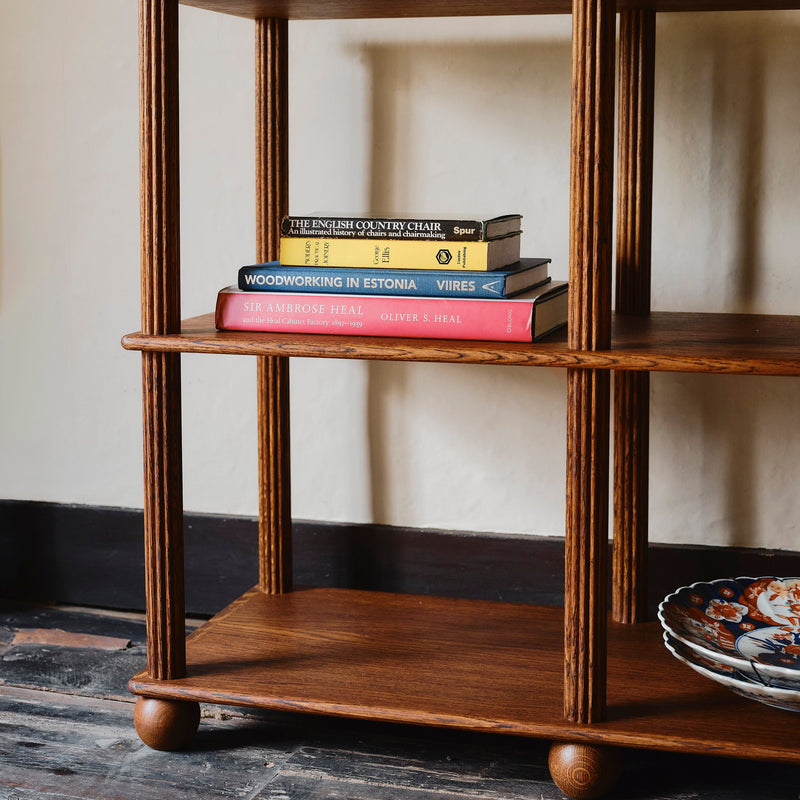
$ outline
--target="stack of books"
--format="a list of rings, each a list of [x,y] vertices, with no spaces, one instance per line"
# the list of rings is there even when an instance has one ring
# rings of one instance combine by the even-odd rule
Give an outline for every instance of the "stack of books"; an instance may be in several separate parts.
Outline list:
[[[216,328],[223,330],[346,334],[422,338],[511,341],[535,341],[567,323],[567,283],[549,278],[549,258],[520,258],[521,216],[516,214],[486,219],[432,219],[397,217],[288,216],[282,220],[279,261],[241,267],[237,284],[219,291],[216,308]]]

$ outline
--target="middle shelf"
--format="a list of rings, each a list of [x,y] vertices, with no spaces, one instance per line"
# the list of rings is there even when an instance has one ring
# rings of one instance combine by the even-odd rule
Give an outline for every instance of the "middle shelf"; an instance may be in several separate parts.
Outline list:
[[[583,351],[568,349],[565,329],[534,343],[478,342],[454,340],[367,337],[306,334],[278,334],[215,330],[213,313],[183,320],[180,332],[166,335],[129,334],[122,339],[124,349],[145,351],[365,359],[406,361],[615,369],[643,371],[665,371],[800,376],[800,316],[669,312],[653,312],[648,316],[614,315],[612,322],[612,346],[609,350]]]

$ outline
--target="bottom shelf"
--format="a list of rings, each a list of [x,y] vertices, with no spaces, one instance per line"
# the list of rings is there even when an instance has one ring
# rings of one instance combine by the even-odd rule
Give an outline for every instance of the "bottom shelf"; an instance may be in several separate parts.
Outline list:
[[[473,730],[485,730],[561,740],[582,740],[618,745],[800,763],[800,727],[791,712],[775,709],[738,697],[691,671],[665,651],[657,622],[637,625],[609,624],[608,719],[602,723],[581,726],[563,721],[563,613],[559,608],[334,589],[307,589],[273,597],[251,590],[187,638],[187,678],[157,682],[140,672],[128,685],[135,695],[297,711]]]

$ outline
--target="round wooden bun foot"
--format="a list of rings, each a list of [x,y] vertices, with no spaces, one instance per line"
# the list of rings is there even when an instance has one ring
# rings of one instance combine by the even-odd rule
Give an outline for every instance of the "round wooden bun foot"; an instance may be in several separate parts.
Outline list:
[[[139,697],[136,702],[134,712],[134,726],[141,740],[150,747],[157,750],[169,751],[180,750],[188,747],[198,729],[200,717],[200,705],[195,702],[158,699],[143,697]]]
[[[607,793],[617,781],[621,770],[619,754],[616,749],[583,743],[571,743],[555,742],[550,747],[548,763],[551,776],[557,787],[566,795],[577,800],[589,800],[600,797]]]

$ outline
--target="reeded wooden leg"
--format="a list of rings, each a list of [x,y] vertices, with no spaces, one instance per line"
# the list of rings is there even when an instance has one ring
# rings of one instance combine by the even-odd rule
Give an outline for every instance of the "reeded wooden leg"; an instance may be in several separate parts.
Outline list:
[[[589,723],[604,720],[606,704],[607,555],[608,477],[608,425],[610,377],[608,371],[568,370],[568,428],[567,525],[565,547],[565,674],[564,696],[565,718],[574,722]]]
[[[259,467],[259,584],[262,591],[272,594],[290,591],[292,587],[289,424],[289,362],[286,357],[258,357],[257,364]],[[256,20],[256,257],[259,263],[279,259],[279,220],[288,210],[288,20],[266,18]]]
[[[624,623],[644,622],[647,617],[647,584],[649,449],[649,397],[650,377],[648,372],[617,371],[614,375],[614,396],[613,407],[614,429],[614,508],[612,613],[614,621]]]
[[[589,800],[603,796],[614,786],[620,775],[620,761],[618,751],[613,748],[598,746],[586,743],[568,743],[556,742],[551,745],[548,762],[551,776],[557,787],[566,795],[577,800]]]
[[[651,274],[652,206],[655,48],[655,11],[637,9],[621,11],[620,18],[617,188],[617,226],[616,235],[617,255],[616,310],[621,313],[647,315],[650,309]]]
[[[291,520],[290,503],[289,407],[289,366],[287,357],[258,357],[259,482],[260,486],[259,551],[259,585],[262,591],[269,594],[279,594],[292,590]]]
[[[569,284],[568,346],[579,351],[608,349],[611,335],[611,282],[615,25],[615,0],[573,0]],[[604,719],[606,696],[606,617],[610,380],[608,371],[568,369],[567,488],[565,579],[565,666],[564,709],[565,719],[586,724]]]
[[[136,702],[134,712],[134,722],[137,733],[143,742],[150,747],[157,750],[172,751],[184,749],[189,746],[198,728],[200,717],[200,705],[195,702],[169,700],[139,697]]]
[[[648,314],[650,310],[655,32],[655,11],[636,9],[620,12],[617,255],[616,286],[616,312],[622,314]],[[634,624],[646,618],[648,518],[649,422],[649,373],[618,371],[614,378],[614,516],[612,609],[614,621]]]
[[[180,328],[179,241],[178,60],[178,0],[139,0],[141,254],[142,331],[148,334],[173,333]],[[148,647],[148,670],[150,677],[161,681],[185,676],[183,553],[183,514],[181,432],[181,381],[179,353],[143,352],[142,357],[144,436],[144,484],[145,572]]]
[[[147,642],[147,663],[149,676],[160,681],[184,677],[186,669],[185,635],[183,516],[182,485],[180,355],[144,352],[142,356],[144,393],[144,535]]]

